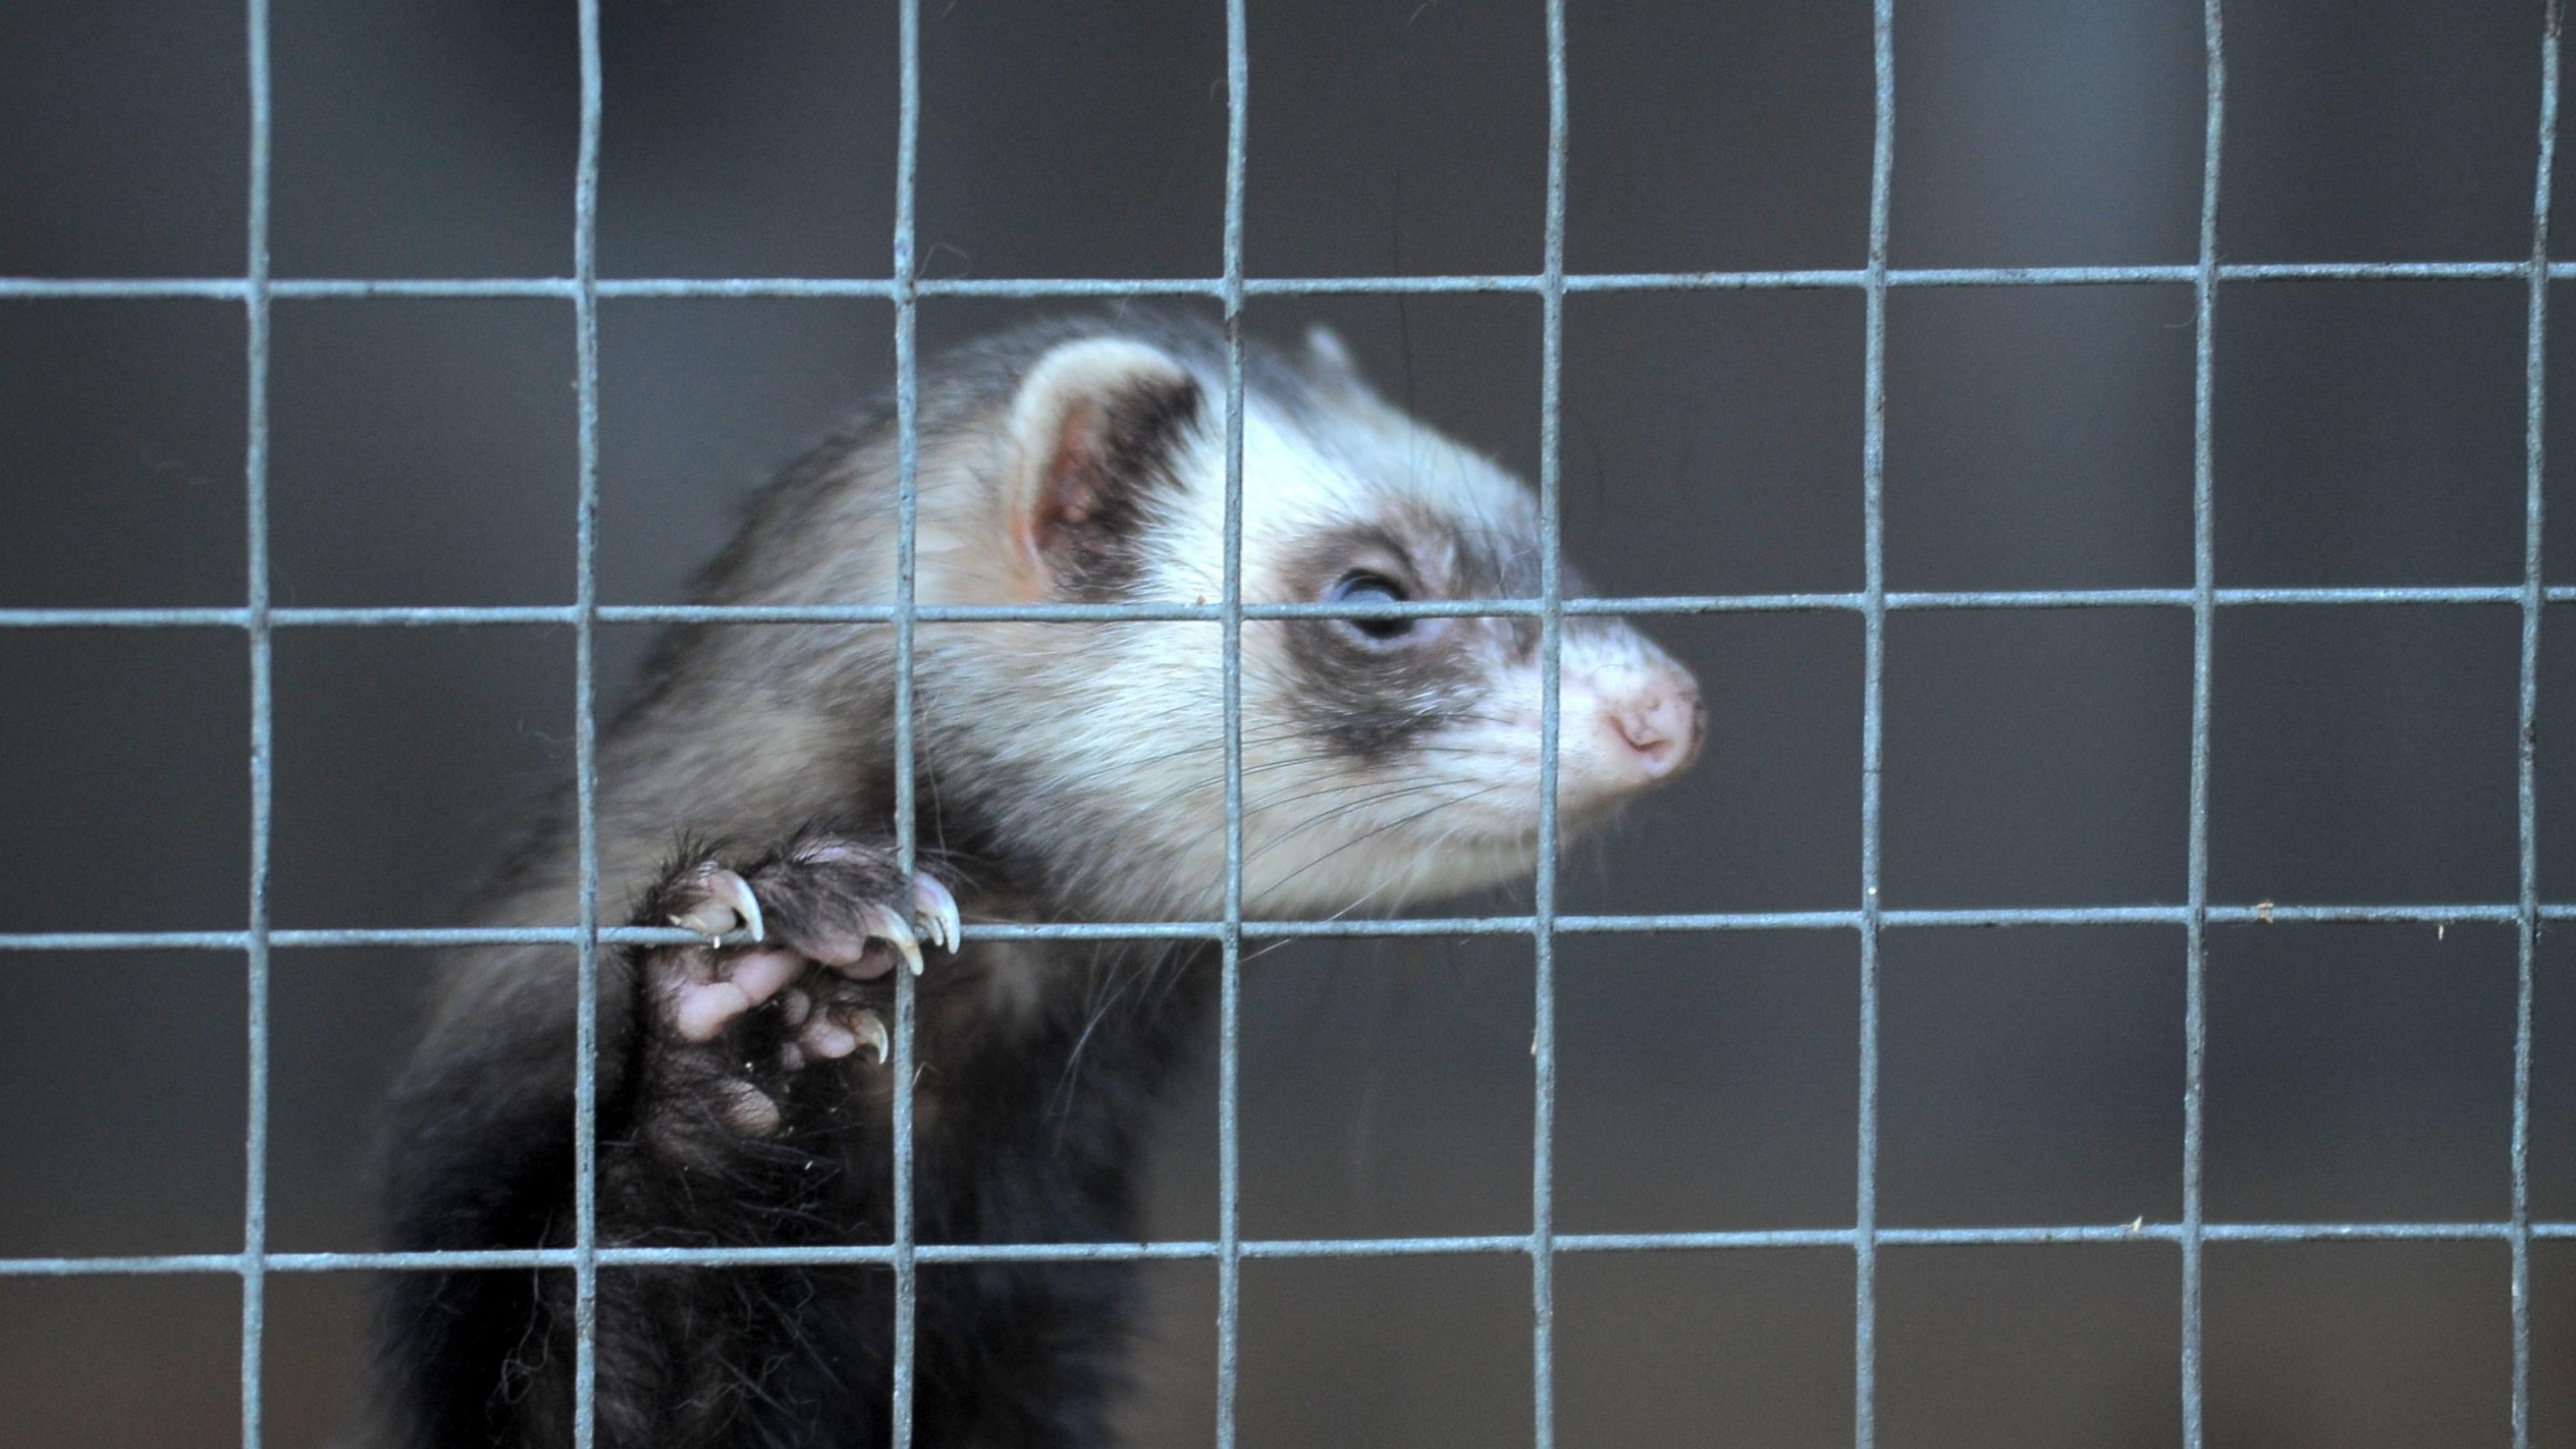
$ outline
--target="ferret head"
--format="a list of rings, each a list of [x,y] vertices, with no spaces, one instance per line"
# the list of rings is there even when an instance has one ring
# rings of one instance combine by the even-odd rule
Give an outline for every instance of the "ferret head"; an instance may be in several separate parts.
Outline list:
[[[1542,625],[1536,616],[1246,619],[1240,629],[1244,900],[1247,914],[1279,916],[1381,908],[1494,885],[1532,870],[1538,845],[1543,701]],[[1001,833],[1040,842],[1058,893],[1102,915],[1216,914],[1222,900],[1225,804],[1222,626],[1209,622],[922,625],[918,699],[932,792],[943,773],[1006,781]],[[924,602],[1219,602],[1224,595],[1226,446],[1224,352],[1212,333],[1122,329],[1057,335],[1023,364],[982,426],[943,429],[956,448],[923,470],[920,595]],[[1390,407],[1365,385],[1335,339],[1318,332],[1301,355],[1248,354],[1242,438],[1242,598],[1249,604],[1537,598],[1545,546],[1533,492],[1494,464]],[[1690,766],[1704,737],[1705,713],[1692,675],[1622,620],[1569,615],[1561,626],[1557,781],[1561,840]]]

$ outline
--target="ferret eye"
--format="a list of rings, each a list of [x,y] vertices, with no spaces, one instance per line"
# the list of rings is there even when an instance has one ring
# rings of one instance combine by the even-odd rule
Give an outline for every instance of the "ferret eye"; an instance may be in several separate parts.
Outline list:
[[[1327,602],[1335,604],[1371,604],[1406,601],[1408,595],[1401,584],[1377,574],[1356,572],[1342,578],[1328,593]],[[1337,621],[1371,641],[1383,643],[1399,639],[1413,632],[1423,620],[1411,618],[1358,618]]]

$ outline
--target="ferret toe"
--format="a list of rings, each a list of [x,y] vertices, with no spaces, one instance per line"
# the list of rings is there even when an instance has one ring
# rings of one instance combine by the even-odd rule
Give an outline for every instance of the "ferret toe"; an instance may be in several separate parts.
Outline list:
[[[723,964],[729,967],[727,978],[741,990],[750,1006],[758,1006],[777,996],[809,969],[808,962],[796,953],[774,949],[746,951]]]
[[[874,1011],[861,1009],[849,1015],[849,1029],[859,1042],[871,1048],[876,1063],[881,1065],[890,1058],[892,1042],[883,1019]]]
[[[684,1040],[702,1044],[714,1041],[726,1027],[749,1011],[753,1004],[741,987],[730,980],[713,981],[685,981],[677,984],[670,1007],[673,1027]]]
[[[864,981],[880,978],[891,972],[899,959],[917,975],[922,969],[920,940],[898,914],[873,904],[851,907],[851,930],[825,928],[812,932],[802,943],[806,955],[851,980]]]
[[[766,1137],[775,1134],[782,1124],[783,1114],[777,1101],[749,1081],[736,1078],[723,1081],[716,1089],[715,1109],[727,1125],[745,1136]]]
[[[859,1044],[858,1036],[827,1012],[812,1018],[800,1028],[794,1043],[812,1057],[825,1060],[837,1060],[851,1055]]]
[[[813,1010],[813,1000],[810,993],[800,988],[791,988],[782,992],[777,1000],[781,1020],[789,1027],[801,1026],[811,1015]]]
[[[843,1005],[818,1010],[798,1027],[787,1049],[812,1059],[837,1060],[855,1055],[862,1046],[868,1048],[875,1063],[882,1064],[891,1054],[891,1040],[882,1017],[874,1010]]]

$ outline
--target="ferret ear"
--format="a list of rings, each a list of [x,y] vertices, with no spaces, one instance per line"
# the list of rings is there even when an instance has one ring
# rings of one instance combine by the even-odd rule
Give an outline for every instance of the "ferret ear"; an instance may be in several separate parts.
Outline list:
[[[1172,486],[1172,456],[1201,410],[1201,390],[1194,376],[1168,353],[1130,338],[1102,337],[1062,344],[1044,355],[1025,377],[1011,406],[1009,428],[1014,455],[1005,499],[1013,538],[1035,591],[1101,592],[1115,586],[1111,572],[1127,555],[1118,545],[1133,537],[1152,489]]]

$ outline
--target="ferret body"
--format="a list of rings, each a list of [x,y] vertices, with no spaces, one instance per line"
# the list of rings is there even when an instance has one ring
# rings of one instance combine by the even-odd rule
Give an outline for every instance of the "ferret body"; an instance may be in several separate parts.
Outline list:
[[[914,1209],[922,1243],[1134,1241],[1133,1170],[1156,1090],[1210,996],[1209,947],[1189,943],[959,942],[954,921],[1212,920],[1224,910],[1224,693],[1219,626],[1209,622],[925,623],[916,626],[914,757],[920,888],[908,890],[893,853],[893,634],[883,624],[694,626],[671,632],[597,754],[601,919],[698,929],[726,944],[600,951],[596,1222],[601,1245],[782,1246],[890,1241],[890,1080],[881,1060],[893,972],[919,959]],[[1541,664],[1534,618],[1255,619],[1242,624],[1243,909],[1255,918],[1375,910],[1502,882],[1532,868],[1537,840]],[[1212,329],[1126,320],[1030,328],[925,368],[918,418],[917,596],[924,605],[1218,600],[1223,581],[1224,349]],[[1537,506],[1522,483],[1383,403],[1321,334],[1301,352],[1247,352],[1241,596],[1251,603],[1532,597],[1541,587]],[[877,1446],[889,1438],[893,1280],[881,1267],[609,1267],[597,1278],[597,1444]],[[575,953],[565,948],[468,952],[452,963],[385,1134],[394,1247],[453,1251],[566,1244],[573,1235]],[[919,1275],[915,1442],[929,1449],[1104,1445],[1125,1311],[1125,1272],[1097,1264],[926,1266]],[[570,1443],[575,1349],[571,1274],[516,1270],[393,1274],[383,1317],[387,1438],[424,1446]],[[895,426],[882,411],[795,464],[764,493],[697,593],[720,604],[889,603],[895,590]],[[1705,721],[1690,675],[1619,620],[1575,615],[1563,627],[1558,810],[1569,835],[1691,762]],[[487,923],[554,926],[578,919],[578,860],[565,799],[503,873]]]

